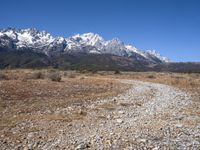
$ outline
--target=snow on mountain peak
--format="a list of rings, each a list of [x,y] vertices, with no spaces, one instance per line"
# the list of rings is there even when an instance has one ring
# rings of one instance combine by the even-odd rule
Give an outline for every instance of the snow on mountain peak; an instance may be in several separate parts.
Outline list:
[[[0,46],[19,49],[23,49],[26,48],[35,50],[35,51],[44,53],[48,55],[52,52],[79,52],[96,53],[103,54],[103,53],[116,55],[126,57],[139,57],[135,59],[144,59],[152,61],[154,61],[157,59],[161,61],[162,62],[167,62],[170,60],[165,57],[163,57],[159,54],[154,51],[142,51],[131,45],[125,45],[122,41],[117,38],[113,38],[113,39],[109,41],[105,41],[102,37],[97,34],[91,32],[82,34],[77,34],[68,38],[58,37],[54,37],[45,31],[40,31],[35,28],[22,29],[9,28],[0,30]]]
[[[116,43],[122,44],[123,43],[120,39],[115,37],[115,38],[112,39],[111,42]]]
[[[98,34],[92,33],[91,32],[89,33],[79,34],[72,36],[72,38],[82,43],[83,44],[95,46],[96,45],[102,44],[104,41],[104,39],[100,36]]]
[[[145,52],[149,53],[149,54],[154,56],[161,60],[161,61],[166,62],[170,62],[170,60],[166,57],[161,56],[161,55],[154,50],[148,50]]]
[[[126,49],[127,49],[127,53],[133,52],[138,54],[145,58],[147,58],[147,57],[144,52],[129,44],[130,45],[125,45]],[[131,55],[130,53],[129,55]]]
[[[135,47],[131,45],[126,45],[125,47],[129,50],[137,53],[138,51],[139,50]]]

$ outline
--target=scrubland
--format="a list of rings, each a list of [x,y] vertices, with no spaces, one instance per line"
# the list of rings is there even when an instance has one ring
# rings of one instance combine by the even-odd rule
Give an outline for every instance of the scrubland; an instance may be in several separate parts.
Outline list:
[[[154,148],[162,149],[166,146],[167,149],[174,148],[199,148],[200,138],[198,132],[200,128],[200,122],[198,121],[200,117],[200,74],[175,73],[163,72],[149,72],[91,71],[66,71],[51,69],[38,70],[24,69],[18,69],[14,70],[0,70],[0,113],[1,117],[0,126],[0,149],[23,149],[27,148],[32,149],[89,149],[101,148],[112,149],[131,149],[144,147],[153,149]],[[174,141],[166,143],[166,135],[163,135],[167,127],[178,126],[176,130],[186,131],[191,130],[192,137],[189,135],[182,138],[181,136],[179,143],[182,139],[182,145],[175,142],[178,138],[178,131],[171,134],[177,134],[171,137]],[[160,138],[160,142],[152,142],[150,136],[155,136],[155,138]],[[191,138],[197,143],[192,145]],[[144,134],[145,131],[153,135]],[[147,119],[146,114],[150,114]],[[184,140],[188,140],[188,142],[183,142]],[[173,116],[176,112],[177,116]],[[59,143],[56,139],[60,139]],[[154,134],[160,135],[158,137]],[[135,132],[135,134],[130,133]]]

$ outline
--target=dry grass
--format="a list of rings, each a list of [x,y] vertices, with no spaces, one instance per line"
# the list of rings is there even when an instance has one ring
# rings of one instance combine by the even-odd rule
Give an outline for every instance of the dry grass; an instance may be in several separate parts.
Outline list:
[[[89,103],[93,101],[97,100],[97,98],[103,98],[112,96],[118,94],[122,92],[128,88],[127,86],[111,79],[105,78],[98,78],[95,76],[91,76],[87,74],[82,74],[74,72],[69,71],[65,77],[64,72],[60,71],[60,74],[62,74],[62,82],[53,82],[47,78],[51,74],[57,72],[54,70],[34,70],[22,69],[20,70],[4,70],[0,72],[10,79],[8,80],[0,80],[0,113],[1,117],[0,128],[11,127],[18,123],[28,120],[32,120],[34,121],[46,119],[50,120],[65,121],[80,119],[84,118],[87,112],[75,112],[71,116],[67,116],[60,114],[43,114],[47,110],[54,112],[57,108],[62,109],[74,105],[79,104],[81,105],[86,102]],[[37,115],[37,112],[41,112],[42,115]],[[69,77],[72,73],[74,77]]]
[[[71,72],[68,76],[68,78],[76,78],[76,75],[72,73]]]
[[[150,82],[159,83],[163,84],[170,85],[183,89],[193,91],[199,91],[200,85],[200,74],[194,74],[196,73],[191,74],[183,73],[166,73],[148,72],[121,72],[121,74],[116,74],[112,72],[99,72],[99,77],[103,76],[104,77],[114,78],[123,79],[130,79],[146,81]]]

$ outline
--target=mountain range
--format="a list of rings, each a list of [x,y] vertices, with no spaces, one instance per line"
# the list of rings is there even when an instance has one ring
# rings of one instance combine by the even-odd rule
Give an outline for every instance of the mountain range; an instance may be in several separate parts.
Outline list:
[[[172,64],[168,58],[162,56],[154,50],[141,50],[129,44],[126,44],[117,38],[114,38],[110,40],[106,40],[98,34],[92,33],[77,34],[73,36],[65,38],[66,37],[54,37],[49,33],[45,31],[40,31],[34,28],[23,29],[9,28],[4,29],[0,29],[0,68],[41,68],[50,66],[58,68],[67,69],[84,69],[109,70],[114,70],[118,69],[122,70],[141,71],[159,71],[165,70]]]
[[[125,57],[133,57],[137,60],[141,60],[153,62],[157,63],[166,62],[170,60],[165,57],[163,57],[155,51],[144,51],[140,50],[133,46],[125,44],[117,38],[113,38],[112,40],[106,41],[100,36],[94,33],[90,33],[78,34],[67,38],[61,37],[54,37],[50,34],[45,31],[40,31],[34,28],[22,29],[7,28],[0,30],[0,47],[8,48],[18,50],[31,49],[36,52],[42,53],[48,56],[55,55],[59,53],[81,53],[104,54],[110,54]]]

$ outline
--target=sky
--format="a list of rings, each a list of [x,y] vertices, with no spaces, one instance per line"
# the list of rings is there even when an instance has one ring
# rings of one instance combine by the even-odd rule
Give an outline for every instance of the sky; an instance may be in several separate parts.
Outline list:
[[[200,0],[0,0],[0,28],[14,27],[15,28],[36,28],[40,30],[44,30],[55,36],[59,36],[68,37],[78,33],[94,32],[102,36],[106,41],[116,37],[118,38],[127,44],[131,44],[140,49],[145,50],[152,49],[169,58],[173,61],[200,61]]]

